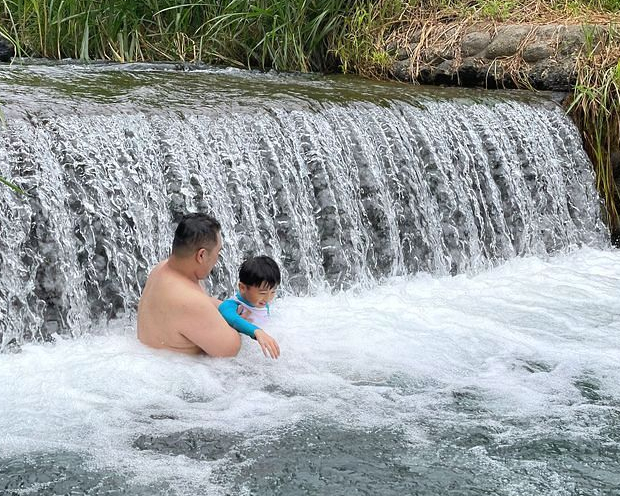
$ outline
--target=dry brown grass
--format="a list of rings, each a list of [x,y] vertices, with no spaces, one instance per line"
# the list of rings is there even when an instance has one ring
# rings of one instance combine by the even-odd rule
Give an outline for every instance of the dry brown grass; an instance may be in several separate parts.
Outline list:
[[[399,46],[409,50],[409,55],[417,60],[413,75],[419,74],[419,63],[435,51],[453,49],[459,57],[458,49],[462,36],[471,30],[486,31],[494,35],[502,25],[512,24],[545,25],[577,25],[586,24],[601,25],[620,24],[620,12],[612,12],[585,6],[582,1],[577,9],[576,2],[561,2],[534,0],[527,2],[519,2],[506,11],[498,11],[490,7],[509,2],[491,2],[457,1],[421,2],[417,5],[404,3],[402,11],[390,21],[393,28],[383,41],[384,47]],[[514,61],[509,61],[515,70],[519,67],[518,60],[520,53],[529,40],[525,38]]]

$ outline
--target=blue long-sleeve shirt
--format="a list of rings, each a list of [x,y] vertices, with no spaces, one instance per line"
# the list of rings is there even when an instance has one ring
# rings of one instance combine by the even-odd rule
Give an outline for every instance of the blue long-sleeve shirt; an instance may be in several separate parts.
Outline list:
[[[255,339],[255,331],[261,327],[246,320],[238,314],[238,308],[240,305],[245,307],[252,311],[257,311],[261,310],[251,305],[238,291],[234,298],[229,298],[221,303],[218,308],[219,312],[229,325],[237,331]],[[267,305],[266,309],[267,315],[269,312],[269,305]]]

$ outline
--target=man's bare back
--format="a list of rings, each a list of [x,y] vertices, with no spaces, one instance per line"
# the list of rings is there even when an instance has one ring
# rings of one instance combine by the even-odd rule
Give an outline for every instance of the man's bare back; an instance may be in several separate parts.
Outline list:
[[[240,335],[226,323],[217,310],[220,301],[207,295],[198,282],[207,277],[216,262],[221,246],[221,238],[217,232],[217,245],[210,249],[200,248],[189,255],[179,256],[175,254],[155,267],[149,276],[138,306],[138,339],[143,343],[154,348],[166,349],[191,354],[207,353],[212,356],[233,356],[238,353],[241,343]]]

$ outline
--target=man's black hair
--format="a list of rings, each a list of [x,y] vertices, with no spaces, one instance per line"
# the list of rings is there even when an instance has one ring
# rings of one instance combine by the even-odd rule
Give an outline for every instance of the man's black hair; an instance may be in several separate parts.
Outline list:
[[[217,234],[221,229],[220,223],[214,218],[208,215],[200,213],[192,213],[184,215],[176,229],[172,246],[172,253],[181,256],[188,256],[203,247],[210,251],[217,243]]]
[[[258,256],[247,259],[243,262],[239,271],[239,281],[249,286],[261,287],[266,285],[270,290],[280,284],[281,280],[280,270],[276,262],[271,258],[267,256]]]

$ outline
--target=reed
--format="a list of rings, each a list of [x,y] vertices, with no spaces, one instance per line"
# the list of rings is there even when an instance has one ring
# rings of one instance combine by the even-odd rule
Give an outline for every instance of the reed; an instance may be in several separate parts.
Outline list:
[[[153,60],[178,60],[194,62],[223,63],[242,66],[302,71],[336,69],[337,65],[331,55],[331,47],[344,26],[344,17],[351,5],[348,0],[243,0],[188,2],[169,0],[148,0],[137,2],[122,0],[2,0],[0,4],[0,35],[14,44],[19,55],[55,58],[99,59],[123,62]]]
[[[620,168],[620,164],[614,164],[614,159],[620,162],[620,32],[612,26],[601,35],[590,36],[590,45],[582,54],[577,63],[578,80],[569,109],[570,112],[582,131],[585,147],[594,165],[598,189],[605,202],[609,225],[614,233],[620,232],[620,190],[614,176],[614,167]],[[615,173],[620,174],[620,169]]]
[[[144,0],[137,2],[121,0],[0,0],[0,35],[14,45],[19,55],[54,58],[99,59],[123,62],[165,60],[213,63],[284,70],[311,71],[342,70],[377,76],[384,75],[392,59],[383,42],[400,26],[456,21],[461,22],[484,20],[520,22],[569,19],[573,22],[596,22],[597,18],[610,12],[620,12],[620,0],[533,0],[522,2],[507,0],[233,0],[222,1]]]

